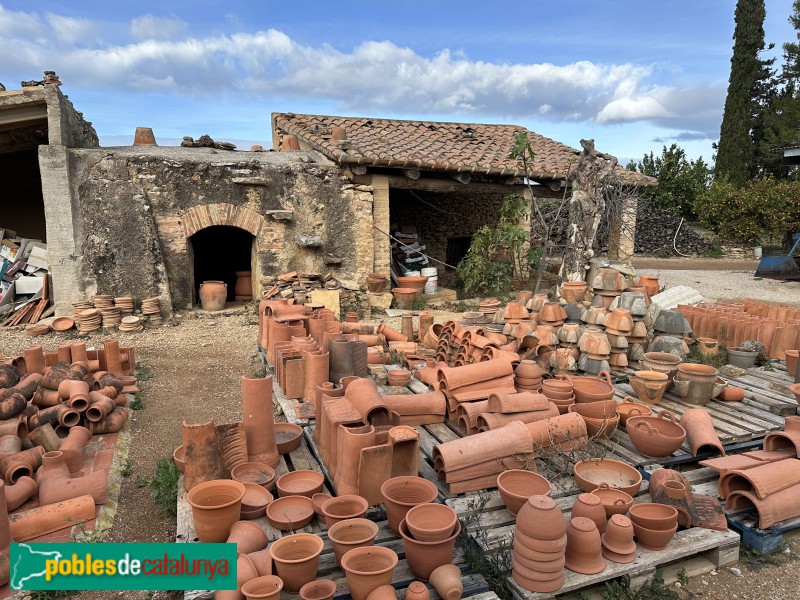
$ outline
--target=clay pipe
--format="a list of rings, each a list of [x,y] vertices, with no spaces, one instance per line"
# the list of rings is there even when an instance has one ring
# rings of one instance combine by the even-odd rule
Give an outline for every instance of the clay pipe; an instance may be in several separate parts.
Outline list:
[[[20,394],[27,400],[31,399],[41,383],[42,375],[38,373],[34,373],[28,375],[13,387],[0,390],[0,400],[14,393]]]
[[[16,483],[12,485],[4,485],[3,488],[8,510],[12,511],[18,508],[28,500],[36,495],[38,491],[38,485],[33,478],[27,476],[23,476],[18,479]]]
[[[0,436],[7,435],[16,435],[21,439],[26,438],[28,434],[27,417],[24,416],[24,411],[7,420],[0,420]]]
[[[106,418],[109,414],[113,412],[116,407],[115,401],[108,397],[97,392],[90,392],[89,396],[91,403],[86,411],[85,416],[90,422],[98,422]]]
[[[106,418],[100,421],[87,423],[88,428],[92,434],[100,434],[115,433],[120,430],[128,419],[128,411],[123,407],[116,407]]]
[[[0,460],[17,453],[22,450],[22,442],[18,436],[14,435],[4,435],[0,437]]]
[[[35,445],[43,447],[47,452],[56,451],[60,449],[62,442],[61,438],[58,437],[53,427],[50,423],[45,423],[45,424],[31,431],[27,438]]]
[[[70,427],[77,425],[80,420],[80,414],[75,410],[64,404],[59,405],[47,408],[39,411],[30,418],[28,424],[30,429],[34,429],[46,423],[49,423],[54,426],[58,424]]]
[[[91,495],[96,505],[106,503],[106,481],[107,473],[103,470],[96,471],[81,477],[72,478],[61,452],[56,451],[44,454],[42,458],[42,465],[36,475],[36,481],[39,487],[39,500],[42,505],[48,505],[85,495]]]
[[[12,365],[0,363],[0,388],[4,389],[12,387],[18,383],[20,379],[20,373],[18,369]]]
[[[70,473],[76,473],[81,471],[83,467],[84,448],[92,436],[92,432],[86,427],[76,426],[71,428],[66,438],[62,439],[60,450],[63,456],[64,461],[69,469]]]
[[[15,519],[10,525],[12,538],[16,541],[21,542],[28,541],[55,531],[73,526],[78,523],[95,518],[95,505],[92,496],[86,495],[52,505],[44,506],[15,515]]]
[[[36,406],[42,408],[48,408],[60,404],[62,401],[59,396],[58,391],[40,386],[34,394],[31,402]]]
[[[0,419],[10,419],[24,410],[28,403],[22,394],[14,392],[0,399]]]
[[[23,476],[32,476],[35,471],[41,464],[41,460],[45,450],[39,446],[19,452],[0,461],[0,474],[7,483],[16,483],[19,478]]]

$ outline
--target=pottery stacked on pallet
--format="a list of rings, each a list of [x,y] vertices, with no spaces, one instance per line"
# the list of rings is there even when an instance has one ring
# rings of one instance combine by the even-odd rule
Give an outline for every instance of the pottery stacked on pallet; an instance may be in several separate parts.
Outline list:
[[[512,565],[512,577],[516,583],[527,590],[544,593],[553,592],[561,588],[564,583],[565,552],[567,545],[567,524],[555,501],[545,495],[535,495],[530,497],[520,510],[516,521]]]

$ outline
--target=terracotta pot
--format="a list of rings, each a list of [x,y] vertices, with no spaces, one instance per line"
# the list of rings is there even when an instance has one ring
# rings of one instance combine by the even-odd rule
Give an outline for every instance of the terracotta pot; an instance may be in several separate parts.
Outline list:
[[[251,511],[259,509],[265,509],[268,504],[274,500],[272,494],[263,487],[259,485],[250,483],[245,483],[246,493],[242,500],[242,511]]]
[[[585,296],[588,286],[587,282],[583,281],[565,281],[559,289],[559,293],[568,303],[575,302],[582,302]]]
[[[606,511],[600,498],[590,493],[583,493],[578,495],[572,507],[571,518],[582,517],[586,517],[593,521],[601,534],[605,532],[607,523]]]
[[[96,504],[104,504],[106,500],[106,485],[107,474],[105,470],[94,471],[83,477],[72,477],[66,464],[62,453],[58,451],[44,453],[41,459],[43,463],[36,473],[36,481],[38,485],[38,495],[41,505],[51,504],[86,495],[91,495]]]
[[[433,542],[426,542],[413,539],[404,518],[399,527],[399,533],[403,540],[407,563],[410,571],[416,577],[424,581],[428,581],[432,572],[439,566],[452,563],[453,559],[456,540],[461,531],[460,521],[456,521],[455,529],[449,538]]]
[[[225,543],[235,543],[237,546],[237,552],[241,554],[246,554],[264,549],[268,545],[269,539],[264,529],[257,525],[248,521],[238,521],[231,525],[229,534]]]
[[[272,376],[256,379],[242,378],[242,411],[247,443],[249,461],[264,463],[273,468],[277,466],[280,460],[275,441],[273,405],[272,399],[273,379]]]
[[[387,519],[392,530],[399,534],[400,524],[405,518],[408,511],[416,505],[434,502],[438,495],[438,490],[434,484],[421,477],[406,476],[388,479],[381,487],[381,493],[383,497],[387,515]]]
[[[411,308],[416,297],[421,294],[421,291],[414,288],[409,288],[400,287],[396,288],[392,288],[392,292],[394,300],[394,304],[397,308],[404,309],[409,309]]]
[[[497,487],[507,509],[512,515],[517,516],[520,510],[527,502],[530,497],[536,495],[549,496],[552,491],[552,487],[546,478],[534,472],[518,469],[514,469],[502,472],[497,478]]]
[[[241,586],[241,591],[247,600],[280,600],[281,592],[283,588],[284,584],[281,578],[272,575],[253,578]]]
[[[633,503],[632,497],[622,490],[610,487],[607,483],[601,483],[597,488],[590,493],[596,496],[600,499],[606,514],[606,517],[610,519],[612,515],[623,514],[627,513]]]
[[[36,482],[32,477],[24,476],[18,479],[14,485],[4,484],[3,488],[6,505],[8,511],[13,511],[20,507],[28,500],[36,495],[38,491],[38,486]]]
[[[668,480],[663,483],[662,490],[667,497],[674,500],[680,500],[686,498],[690,492],[682,482],[675,480]]]
[[[634,540],[634,532],[632,524],[629,518],[620,514],[616,514],[609,519],[606,531],[601,537],[601,541],[603,546],[603,555],[608,559],[623,564],[633,562],[635,559],[636,546]]]
[[[601,459],[589,459],[577,462],[574,466],[574,477],[579,488],[586,492],[593,492],[601,483],[606,483],[611,487],[620,489],[632,497],[638,493],[642,482],[642,475],[637,469],[623,462],[611,459],[603,458]]]
[[[676,380],[685,381],[691,381],[708,382],[712,383],[717,380],[718,370],[708,365],[696,363],[682,363],[677,366],[678,372],[676,376]]]
[[[247,299],[252,298],[253,291],[252,284],[252,275],[251,271],[240,271],[235,273],[237,277],[234,290],[235,296],[241,299]]]
[[[72,527],[79,523],[85,522],[95,518],[95,505],[92,497],[87,495],[55,504],[44,506],[16,514],[14,521],[10,523],[11,536],[17,542],[29,541],[59,530]]]
[[[565,566],[572,571],[581,574],[595,574],[604,570],[606,566],[602,553],[601,535],[592,519],[581,517],[574,517],[570,522],[567,528],[567,544],[565,556]]]
[[[317,493],[312,496],[312,502],[314,505],[314,509],[316,514],[320,519],[324,519],[324,515],[322,511],[322,505],[328,500],[333,497],[329,494],[325,493]]]
[[[406,600],[430,600],[430,594],[425,584],[419,581],[412,581],[406,589]],[[445,598],[445,600],[449,600],[451,599]]]
[[[638,524],[651,530],[664,531],[671,529],[677,523],[678,517],[678,512],[675,507],[668,505],[656,503],[639,503],[633,505],[629,511],[629,515],[634,524]]]
[[[634,376],[629,379],[629,383],[640,399],[644,402],[654,404],[660,402],[666,389],[669,384],[669,379],[666,374],[655,371],[636,371]]]
[[[715,430],[712,417],[703,409],[689,409],[683,413],[680,420],[680,424],[686,432],[686,437],[689,443],[693,456],[697,456],[701,452],[719,452],[723,457],[726,454],[723,446]]]
[[[185,420],[182,425],[182,432],[185,462],[184,475],[184,488],[189,491],[198,484],[208,481],[223,479],[229,477],[224,467],[219,449],[215,426],[212,420],[206,423],[189,425]]]
[[[456,565],[448,564],[436,568],[431,574],[429,580],[442,600],[459,600],[463,593],[463,586],[461,573],[460,569]]]
[[[397,593],[392,585],[381,585],[373,590],[367,597],[367,600],[397,600]]]
[[[681,358],[674,355],[662,352],[648,352],[644,354],[644,358],[640,360],[641,365],[646,369],[667,374],[671,379],[677,372],[677,367],[681,362]]]
[[[239,482],[228,480],[213,480],[196,484],[187,495],[187,500],[192,508],[192,512],[195,530],[200,542],[224,542],[228,537],[231,527],[239,518],[241,507],[241,501],[245,493],[245,486]]]
[[[137,127],[135,130],[133,146],[155,146],[157,145],[152,128],[148,127]]]
[[[727,351],[729,364],[730,364],[743,369],[749,369],[754,367],[756,360],[758,356],[758,352],[739,348],[729,348]]]
[[[324,545],[322,539],[315,534],[305,533],[300,533],[282,537],[271,544],[269,548],[276,574],[283,581],[285,590],[290,593],[298,593],[302,586],[316,578],[320,555]]]
[[[530,496],[518,513],[516,523],[516,533],[526,535],[538,540],[558,540],[565,536],[567,524],[560,510],[553,499],[543,495]]]
[[[203,281],[199,287],[199,296],[202,309],[209,312],[220,311],[225,308],[227,297],[227,284],[221,281]]]
[[[635,416],[649,416],[652,414],[652,410],[646,405],[637,403],[634,398],[627,396],[616,407],[616,412],[620,419],[620,424],[625,426],[628,418]]]
[[[589,377],[570,377],[569,380],[573,385],[576,402],[594,402],[611,399],[614,395],[615,389],[611,381],[610,374],[606,371],[601,371],[597,378]]]
[[[378,526],[373,522],[364,518],[353,518],[335,523],[328,528],[328,537],[331,541],[337,563],[340,564],[342,558],[347,551],[360,547],[372,546],[378,533]]]
[[[398,555],[389,548],[382,546],[368,546],[351,549],[342,557],[341,566],[346,575],[348,587],[353,600],[365,600],[373,590],[380,586],[391,584],[393,572],[398,562]]]
[[[659,293],[660,289],[659,279],[658,276],[650,275],[640,275],[636,283],[636,285],[644,287],[646,289],[648,296],[652,297],[653,296]]]
[[[341,521],[360,518],[364,517],[369,507],[367,500],[360,496],[356,495],[342,495],[327,500],[322,506],[322,510],[326,526],[330,529],[335,524]]]
[[[396,278],[399,288],[409,288],[421,293],[427,283],[428,277],[416,276],[401,276]]]
[[[273,566],[272,557],[268,549],[264,549],[247,555],[247,556],[252,564],[256,569],[259,576],[264,576],[273,574]]]
[[[657,416],[648,416],[632,417],[627,421],[626,428],[631,441],[639,452],[646,456],[654,458],[664,458],[670,455],[678,449],[686,438],[686,431],[675,420],[674,414],[667,411],[660,411]]]
[[[676,521],[674,526],[669,529],[663,530],[655,530],[647,528],[633,520],[633,527],[636,538],[641,546],[648,549],[656,551],[664,550],[676,533],[678,525]]]
[[[425,503],[411,508],[407,513],[405,519],[408,530],[415,540],[426,542],[436,542],[450,537],[458,517],[453,509],[443,504]]]
[[[300,589],[299,594],[302,600],[332,600],[337,588],[336,582],[328,579],[319,579],[306,584]]]
[[[275,471],[267,464],[250,462],[238,465],[231,472],[231,478],[244,484],[255,484],[268,489],[272,489],[275,481]]]
[[[276,499],[267,506],[267,517],[273,526],[283,531],[296,530],[301,528],[309,524],[313,518],[315,514],[313,503],[309,497],[293,495]]]
[[[569,408],[568,412],[573,412],[592,419],[612,419],[617,417],[617,403],[614,399],[602,401],[576,404]]]
[[[745,396],[745,391],[742,387],[727,385],[722,389],[718,398],[724,401],[729,402],[742,402]]]
[[[298,470],[291,471],[279,477],[276,482],[276,487],[279,495],[283,497],[296,495],[300,496],[304,496],[310,499],[313,495],[321,492],[324,484],[324,476],[320,472],[312,470]]]
[[[786,364],[786,368],[789,375],[791,377],[797,372],[798,358],[800,351],[796,350],[785,350],[784,355]]]

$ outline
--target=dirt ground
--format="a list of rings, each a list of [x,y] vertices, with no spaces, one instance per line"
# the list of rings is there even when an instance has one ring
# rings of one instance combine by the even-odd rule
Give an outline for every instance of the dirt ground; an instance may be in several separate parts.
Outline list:
[[[253,375],[260,366],[256,351],[257,323],[254,306],[247,313],[228,316],[195,318],[194,314],[179,314],[173,323],[145,333],[115,335],[122,345],[135,346],[138,363],[152,371],[152,378],[141,383],[143,409],[133,412],[130,453],[132,471],[122,486],[118,511],[106,542],[172,542],[175,535],[175,519],[158,514],[147,486],[141,484],[153,478],[155,464],[159,456],[169,456],[180,442],[182,421],[199,422],[211,419],[221,423],[241,419],[240,400],[240,377]],[[675,588],[683,597],[711,599],[746,598],[795,598],[800,590],[800,571],[795,563],[800,557],[800,537],[793,537],[789,554],[779,554],[780,564],[769,564],[774,560],[746,562],[737,566],[744,576],[738,578],[725,567],[716,574],[693,578],[687,587]],[[744,271],[748,268],[739,261],[723,265],[713,261],[673,262],[654,259],[650,261],[635,261],[638,269],[654,269],[661,274],[683,271],[690,267],[700,282],[704,281],[702,271]],[[0,355],[17,355],[33,341],[19,330],[0,330]],[[51,334],[36,338],[48,352],[55,350],[58,344],[80,338],[75,334]],[[80,598],[152,598],[147,592],[96,592],[80,594]],[[747,287],[739,287],[737,298],[762,296],[762,282],[754,281],[751,275]],[[791,284],[783,301],[800,302],[800,284]],[[438,323],[451,317],[451,313],[433,311]],[[105,336],[83,337],[91,345],[99,345]],[[399,329],[399,317],[382,320]],[[701,285],[695,285],[701,293],[706,293]]]

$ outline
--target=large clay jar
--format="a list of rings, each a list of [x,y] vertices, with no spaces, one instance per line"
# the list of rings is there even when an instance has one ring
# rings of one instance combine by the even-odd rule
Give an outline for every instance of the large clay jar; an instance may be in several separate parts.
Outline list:
[[[250,461],[264,463],[272,467],[276,467],[281,459],[277,449],[274,432],[274,418],[272,397],[273,381],[272,375],[267,377],[254,379],[242,378],[242,411],[249,458]]]
[[[224,309],[227,297],[227,284],[221,281],[205,281],[200,284],[199,291],[199,295],[202,309],[209,312],[220,311]]]
[[[463,593],[463,586],[460,569],[455,565],[449,564],[438,567],[431,573],[430,582],[442,600],[459,600]]]
[[[404,476],[389,479],[381,485],[381,490],[387,515],[387,519],[392,530],[399,534],[400,523],[404,520],[407,513],[411,508],[420,504],[434,502],[438,495],[438,490],[432,482],[417,476]]]
[[[409,531],[415,540],[426,542],[433,542],[448,538],[452,534],[457,518],[455,511],[450,507],[443,504],[431,503],[425,503],[411,508],[406,515],[406,523]]]
[[[374,522],[364,518],[355,518],[337,522],[328,529],[328,537],[333,545],[334,555],[338,565],[341,563],[341,558],[350,550],[361,547],[372,546],[378,533],[379,528]]]
[[[601,534],[605,532],[607,523],[606,511],[600,498],[590,493],[583,493],[578,495],[572,507],[571,518],[582,517],[586,517],[593,521]]]
[[[565,556],[565,567],[574,572],[589,575],[601,572],[605,569],[606,564],[602,554],[601,534],[592,520],[584,517],[575,517],[570,522],[567,528],[567,544]]]
[[[507,509],[515,517],[531,496],[538,495],[549,496],[552,490],[550,483],[545,477],[534,472],[520,469],[514,469],[502,472],[497,478],[497,484],[500,495],[504,502]]]
[[[334,581],[327,579],[319,579],[306,584],[300,589],[299,594],[302,600],[332,600],[337,588],[336,584]]]
[[[452,563],[453,559],[456,540],[461,531],[460,521],[456,521],[455,529],[449,537],[435,542],[425,542],[413,539],[408,529],[405,518],[400,525],[400,535],[403,539],[406,558],[409,569],[414,576],[423,581],[428,581],[432,572],[439,566]]]
[[[705,409],[689,409],[682,414],[680,421],[680,425],[684,428],[693,456],[697,456],[700,452],[718,452],[725,457],[726,452],[715,430],[712,418]]]
[[[280,577],[269,575],[254,578],[246,582],[241,588],[242,593],[247,600],[280,600],[281,592],[284,584]]]
[[[207,481],[223,479],[229,476],[225,471],[218,445],[215,426],[213,421],[201,424],[191,425],[184,421],[182,427],[182,435],[184,451],[184,488],[189,491],[199,484]]]
[[[244,300],[252,298],[252,280],[251,271],[240,271],[236,273],[237,278],[234,290],[236,298]]]
[[[398,562],[398,555],[389,548],[382,546],[370,546],[352,549],[345,554],[341,561],[341,566],[346,575],[348,587],[353,600],[365,600],[373,590],[383,585],[391,585],[393,572]]]
[[[322,539],[316,535],[308,533],[300,533],[286,536],[275,541],[269,548],[273,561],[273,566],[277,575],[281,578],[287,592],[295,594],[308,582],[315,580],[319,564],[319,558],[324,546]]]
[[[200,541],[208,543],[221,543],[227,540],[232,525],[239,520],[241,509],[241,501],[244,496],[246,489],[242,483],[230,480],[213,480],[201,483],[193,487],[187,494],[187,500],[192,508],[193,519],[195,531]]]

